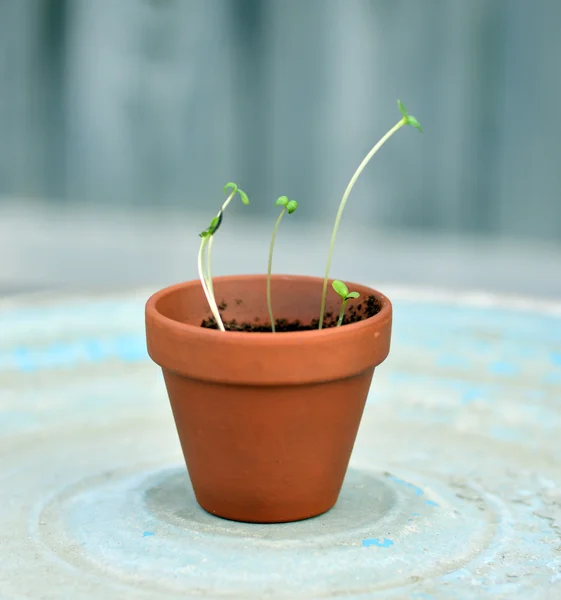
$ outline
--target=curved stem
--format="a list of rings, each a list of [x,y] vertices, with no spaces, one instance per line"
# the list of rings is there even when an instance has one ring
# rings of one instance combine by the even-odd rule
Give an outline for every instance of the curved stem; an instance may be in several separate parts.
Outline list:
[[[214,316],[221,331],[225,330],[219,313],[214,293],[212,277],[211,264],[212,247],[213,243],[214,235],[210,235],[207,239],[202,241],[207,245],[207,265],[206,274],[204,274],[202,263],[202,250],[199,258],[200,266],[199,276],[204,278],[206,285],[206,289],[205,293]],[[231,192],[223,204],[220,211],[217,216],[224,211],[235,195],[237,191],[237,189]]]
[[[238,190],[234,190],[227,198],[223,204],[221,210],[223,212],[231,201],[232,199],[235,195],[237,191]]]
[[[349,196],[358,178],[371,159],[386,142],[402,127],[408,123],[404,116],[392,129],[387,132],[371,150],[363,160],[352,177],[343,195],[336,218],[332,234],[323,284],[319,322],[318,329],[322,329],[324,316],[328,281],[332,258],[334,246],[338,229],[345,206]]]
[[[282,218],[286,211],[286,207],[283,208],[276,222],[274,227],[269,249],[268,261],[267,282],[267,305],[270,319],[271,327],[271,331],[275,334],[275,326],[272,307],[271,296],[271,276],[273,255],[274,245],[278,228],[280,224]]]
[[[208,289],[211,296],[214,300],[216,302],[214,295],[211,266],[211,254],[213,241],[214,239],[214,235],[211,235],[208,239],[207,249],[207,253],[206,274],[205,278]]]
[[[203,267],[203,258],[204,250],[208,242],[208,238],[202,238],[201,244],[198,255],[198,271],[201,284],[211,311],[216,321],[218,327],[221,331],[225,331],[216,303],[212,295],[210,294],[205,277]]]
[[[345,299],[343,299],[340,312],[337,323],[337,327],[341,326],[343,321],[345,311],[348,300],[346,297]]]

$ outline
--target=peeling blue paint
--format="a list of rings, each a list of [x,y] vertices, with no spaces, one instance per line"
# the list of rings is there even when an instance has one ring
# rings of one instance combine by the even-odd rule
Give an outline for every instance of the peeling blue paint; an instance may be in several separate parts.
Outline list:
[[[118,337],[98,340],[90,338],[79,339],[69,343],[55,343],[36,348],[20,347],[14,349],[10,352],[0,352],[0,370],[5,369],[31,373],[41,370],[69,367],[79,364],[88,363],[96,363],[108,360],[115,359],[127,362],[135,362],[144,360],[148,358],[144,335],[123,335]]]
[[[127,362],[135,362],[146,358],[147,354],[144,336],[139,339],[137,336],[125,336],[117,338],[114,342],[114,348],[113,350],[118,357]]]
[[[483,397],[483,393],[481,389],[477,388],[471,388],[466,391],[462,396],[461,403],[465,405],[469,404],[474,401]]]
[[[14,362],[16,366],[20,371],[27,372],[33,372],[35,368],[34,364],[31,358],[28,350],[24,348],[16,348],[13,352],[12,357]]]
[[[392,475],[390,478],[394,482],[404,486],[414,491],[416,495],[421,495],[425,492],[419,487],[415,485],[405,481],[397,477]]]
[[[184,466],[166,476],[157,464],[152,477],[144,470],[108,479],[97,477],[101,460],[112,466],[111,447],[91,424],[108,424],[108,408],[119,419],[137,412],[147,418],[155,414],[154,389],[146,386],[148,376],[164,390],[156,369],[119,368],[115,363],[146,359],[141,302],[134,300],[111,307],[94,302],[91,306],[27,312],[38,320],[20,324],[0,313],[0,376],[21,373],[22,390],[8,388],[6,420],[22,431],[33,414],[39,425],[55,432],[68,420],[83,419],[92,442],[108,455],[95,454],[95,470],[86,471],[84,461],[75,461],[64,482],[41,468],[43,448],[38,446],[37,477],[46,476],[44,488],[72,485],[72,495],[56,496],[58,518],[32,530],[54,546],[61,538],[46,538],[56,527],[83,545],[84,557],[98,565],[107,565],[113,580],[117,568],[169,583],[176,589],[214,591],[249,597],[247,584],[250,580],[257,597],[265,597],[275,584],[262,574],[290,575],[285,579],[286,595],[295,597],[317,575],[313,584],[318,596],[345,595],[352,586],[375,581],[381,594],[421,600],[478,595],[482,597],[517,597],[533,586],[561,585],[561,575],[555,535],[554,506],[545,507],[545,499],[557,500],[559,481],[537,477],[541,464],[530,462],[535,450],[530,445],[534,432],[553,437],[560,425],[555,403],[561,378],[561,321],[503,310],[472,309],[396,301],[396,350],[378,377],[369,402],[392,403],[392,420],[406,427],[429,423],[434,434],[406,440],[366,434],[354,452],[358,465],[372,465],[359,473],[372,488],[345,486],[342,507],[318,520],[290,525],[256,526],[217,521],[197,507]],[[460,459],[470,441],[459,436],[449,438],[451,453],[434,453],[436,435],[450,435],[464,415],[475,417],[466,424],[487,441],[475,451],[493,459],[476,463],[482,486],[482,503],[464,502],[449,485],[451,476],[470,479],[474,465]],[[528,474],[516,467],[502,471],[512,457],[490,436],[516,437],[528,451]],[[51,403],[42,381],[29,381],[26,371],[44,374],[53,367]],[[154,449],[148,445],[146,455],[127,444],[132,461],[154,461]],[[500,417],[511,405],[515,414],[512,427],[507,429]],[[517,544],[510,561],[495,560],[503,548]],[[409,479],[379,477],[381,465]],[[76,379],[64,371],[69,364],[88,371]],[[20,509],[14,475],[14,502],[5,503],[4,510]],[[488,403],[485,411],[471,413],[473,401]],[[474,547],[479,551],[477,561],[462,560]],[[139,529],[141,524],[165,524],[157,531]],[[129,504],[123,520],[123,499],[147,499]],[[308,567],[315,557],[324,562],[312,572]],[[82,584],[76,570],[76,585],[89,590],[89,579]],[[422,354],[422,364],[412,364],[409,357]],[[82,449],[91,441],[72,436]],[[373,456],[390,456],[388,467],[382,458],[373,464]],[[367,427],[380,422],[371,415],[365,421]],[[180,527],[165,520],[180,515]],[[73,486],[87,474],[89,485]],[[217,582],[215,565],[225,565]],[[509,583],[508,576],[531,572]],[[446,346],[455,357],[441,358]],[[420,581],[410,577],[417,573],[428,575]],[[465,354],[469,371],[460,369]],[[508,378],[514,364],[519,373]],[[101,321],[109,311],[111,322]],[[32,560],[35,544],[28,546]],[[478,511],[488,505],[488,514]]]
[[[509,376],[518,373],[518,368],[515,364],[505,361],[496,361],[489,364],[487,369],[492,373],[496,375],[504,375]]]
[[[393,541],[389,539],[384,537],[382,542],[375,538],[366,539],[362,540],[362,546],[367,547],[374,546],[384,548],[388,548],[394,545]]]
[[[85,339],[83,342],[86,355],[91,361],[95,362],[102,361],[105,355],[105,351],[102,344],[100,340],[94,339]]]

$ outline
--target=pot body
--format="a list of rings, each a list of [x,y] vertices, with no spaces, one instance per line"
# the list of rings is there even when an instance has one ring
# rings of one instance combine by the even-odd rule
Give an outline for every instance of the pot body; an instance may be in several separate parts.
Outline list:
[[[358,305],[372,295],[381,307],[377,315],[340,328],[284,333],[221,332],[200,327],[201,322],[211,315],[199,282],[195,280],[160,290],[149,299],[146,306],[146,326],[148,353],[161,366],[185,460],[197,500],[205,510],[220,517],[247,522],[283,522],[301,520],[326,512],[336,503],[347,468],[375,368],[389,353],[392,311],[390,301],[380,293],[364,286],[349,283],[349,288],[359,292],[361,298],[351,301]],[[225,303],[224,320],[267,322],[266,275],[214,278],[216,301]],[[309,277],[276,275],[271,279],[274,316],[308,323],[319,315],[322,279]],[[339,313],[340,299],[329,287],[327,312]]]

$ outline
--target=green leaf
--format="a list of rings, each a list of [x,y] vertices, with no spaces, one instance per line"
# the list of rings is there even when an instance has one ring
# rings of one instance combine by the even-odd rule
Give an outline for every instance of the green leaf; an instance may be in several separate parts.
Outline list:
[[[228,193],[228,190],[232,189],[234,193],[238,190],[238,186],[234,182],[230,182],[226,184],[223,189],[224,193]]]
[[[211,234],[210,233],[208,229],[203,231],[199,234],[199,238],[200,237],[204,239],[210,237]]]
[[[407,124],[417,129],[422,133],[423,131],[421,126],[418,120],[413,116],[408,113],[403,104],[400,100],[397,100],[399,109],[403,116]]]
[[[240,196],[241,200],[244,205],[249,205],[250,203],[249,199],[246,193],[242,190],[238,188],[237,191]]]
[[[209,229],[212,231],[215,231],[217,226],[219,225],[219,219],[218,217],[214,217],[211,221]]]
[[[419,122],[415,117],[410,115],[408,118],[408,124],[415,128],[419,130],[420,133],[424,133],[423,132],[422,128]]]
[[[220,211],[218,215],[211,220],[209,227],[207,231],[209,235],[214,235],[215,233],[219,227],[222,221],[222,211]]]
[[[359,293],[355,291],[356,292],[351,292],[347,294],[346,298],[349,299],[355,299],[359,297],[360,295]]]
[[[286,206],[288,214],[292,214],[297,208],[298,207],[298,203],[296,201],[292,200],[288,202],[288,203]]]
[[[335,280],[332,282],[332,286],[336,293],[344,299],[348,296],[349,292],[348,288],[345,283],[339,280]]]
[[[289,201],[287,197],[288,196],[282,196],[278,198],[276,202],[276,206],[287,206],[287,205]]]

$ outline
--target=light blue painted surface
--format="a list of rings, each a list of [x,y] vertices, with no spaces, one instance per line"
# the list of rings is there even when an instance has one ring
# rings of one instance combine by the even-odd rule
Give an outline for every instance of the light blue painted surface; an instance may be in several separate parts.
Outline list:
[[[413,300],[395,296],[395,325],[391,357],[377,372],[340,501],[327,515],[301,523],[266,526],[230,523],[208,515],[196,505],[182,461],[160,374],[146,357],[143,328],[143,295],[0,307],[0,578],[3,598],[62,598],[72,590],[72,598],[329,598],[478,598],[561,598],[561,317],[541,312]]]
[[[388,548],[394,545],[393,541],[385,537],[381,542],[379,539],[372,539],[368,539],[362,540],[362,545],[366,547],[374,546],[384,548]]]

